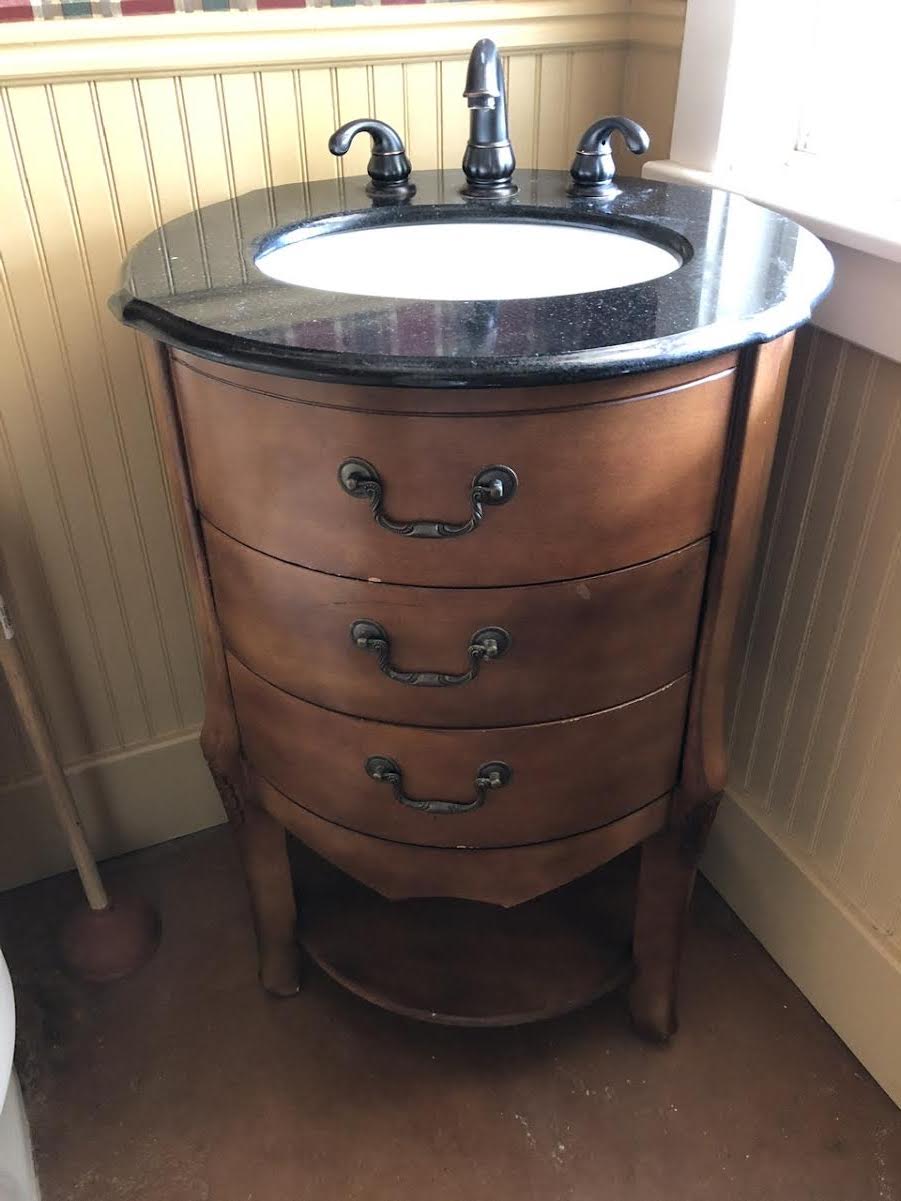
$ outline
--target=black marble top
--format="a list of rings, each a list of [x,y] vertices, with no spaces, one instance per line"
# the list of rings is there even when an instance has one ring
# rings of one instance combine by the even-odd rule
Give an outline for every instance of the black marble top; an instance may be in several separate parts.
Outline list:
[[[479,387],[586,380],[668,366],[777,336],[805,322],[831,282],[832,260],[819,239],[792,221],[728,192],[632,179],[618,179],[619,193],[608,199],[574,199],[566,196],[567,173],[518,171],[519,195],[506,201],[465,200],[459,193],[461,172],[415,172],[416,194],[412,201],[375,204],[365,191],[366,177],[269,188],[206,207],[166,223],[134,248],[123,267],[123,288],[110,299],[112,310],[125,322],[169,344],[221,362],[300,377],[402,386]],[[322,233],[374,224],[506,218],[571,221],[642,234],[686,257],[681,268],[652,281],[602,291],[534,299],[451,301],[385,299],[299,287],[271,280],[255,266],[255,256],[301,223],[313,221]],[[474,266],[500,275],[505,265],[498,261]],[[390,275],[390,261],[378,266]]]

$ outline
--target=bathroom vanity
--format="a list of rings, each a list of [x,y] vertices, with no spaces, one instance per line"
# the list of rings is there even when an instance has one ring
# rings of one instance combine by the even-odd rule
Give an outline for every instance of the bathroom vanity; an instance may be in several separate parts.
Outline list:
[[[167,223],[131,252],[113,310],[156,342],[153,391],[158,427],[188,563],[203,651],[206,701],[202,746],[241,844],[258,931],[263,985],[282,996],[298,990],[297,935],[320,965],[362,995],[401,1012],[465,1025],[522,1021],[573,1008],[628,980],[635,1025],[658,1038],[673,1032],[679,948],[696,865],[726,777],[725,701],[730,651],[757,538],[795,328],[830,284],[831,261],[819,241],[791,221],[724,192],[613,178],[609,121],[580,147],[572,172],[513,172],[479,103],[504,90],[483,42],[466,90],[474,113],[468,172],[411,172],[399,137],[372,122],[354,123],[374,137],[370,177],[285,186],[210,206]],[[612,859],[642,846],[631,938],[621,947],[579,907],[580,888]],[[298,925],[284,831],[339,869],[348,891],[305,911],[302,879]]]

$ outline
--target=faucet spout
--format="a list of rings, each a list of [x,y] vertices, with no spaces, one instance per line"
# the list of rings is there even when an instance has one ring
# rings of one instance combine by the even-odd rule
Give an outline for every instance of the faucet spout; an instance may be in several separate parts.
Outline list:
[[[467,181],[462,190],[464,196],[501,197],[514,195],[519,188],[512,182],[515,160],[508,130],[504,73],[496,44],[486,37],[475,44],[470,56],[464,93],[470,112],[470,134],[462,164]]]
[[[469,59],[464,97],[468,99],[470,108],[494,108],[494,100],[501,95],[502,83],[502,69],[498,56],[496,44],[489,39],[481,39],[473,48]]]

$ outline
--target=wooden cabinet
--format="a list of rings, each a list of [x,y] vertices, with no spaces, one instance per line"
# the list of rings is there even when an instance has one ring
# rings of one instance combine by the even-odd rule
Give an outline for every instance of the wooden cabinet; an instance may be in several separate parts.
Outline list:
[[[641,697],[692,671],[708,552],[708,538],[641,565],[603,574],[531,586],[438,588],[377,584],[300,568],[252,550],[205,523],[203,532],[223,640],[236,659],[279,689],[325,708],[361,717],[416,726],[498,726],[535,723],[591,713]],[[469,652],[485,631],[500,630],[507,638],[500,652],[477,660]],[[354,638],[362,623],[379,626],[385,636],[386,658]],[[397,676],[442,674],[458,683],[405,682]]]
[[[758,527],[791,344],[788,338],[651,375],[586,384],[457,392],[315,383],[226,367],[161,349],[155,400],[170,481],[177,495],[204,650],[207,702],[203,747],[241,840],[258,925],[263,981],[275,993],[296,989],[293,900],[283,843],[283,827],[384,898],[445,897],[512,907],[567,884],[639,842],[644,846],[633,946],[632,1012],[639,1027],[660,1037],[671,1033],[681,925],[700,848],[725,777],[723,710],[728,655]]]
[[[356,831],[411,844],[458,847],[511,846],[564,837],[602,826],[668,793],[676,782],[689,682],[684,676],[647,696],[607,710],[557,722],[488,728],[438,729],[394,725],[330,712],[280,692],[229,656],[229,672],[245,753],[257,772],[293,802]],[[492,763],[506,764],[508,775],[477,804],[479,768]],[[400,783],[374,778],[366,766],[373,757],[396,763]]]
[[[196,500],[204,520],[240,542],[282,560],[331,574],[379,582],[462,588],[520,585],[592,575],[644,562],[704,538],[713,527],[734,379],[732,370],[632,398],[551,410],[461,415],[341,409],[278,396],[242,388],[238,371],[230,384],[179,362],[175,378]],[[468,535],[428,538],[394,533],[373,521],[362,488],[354,498],[338,485],[339,471],[349,461],[363,461],[379,475],[384,516],[399,526],[416,521],[463,525],[471,518],[473,481],[497,465],[515,475],[515,490],[501,503],[486,502],[479,528]]]

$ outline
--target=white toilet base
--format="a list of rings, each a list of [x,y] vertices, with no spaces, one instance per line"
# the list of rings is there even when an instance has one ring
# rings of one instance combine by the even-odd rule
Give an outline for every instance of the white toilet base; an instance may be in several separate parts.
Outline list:
[[[8,1086],[7,1095],[0,1116],[0,1201],[39,1201],[40,1197],[36,1176],[34,1171],[29,1130],[17,1077],[13,1074]]]

